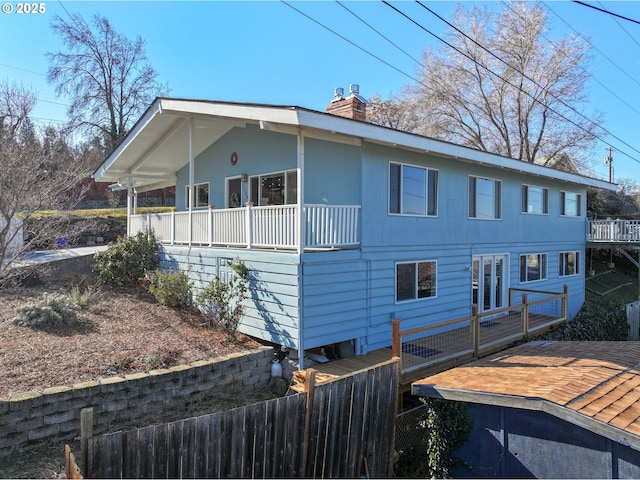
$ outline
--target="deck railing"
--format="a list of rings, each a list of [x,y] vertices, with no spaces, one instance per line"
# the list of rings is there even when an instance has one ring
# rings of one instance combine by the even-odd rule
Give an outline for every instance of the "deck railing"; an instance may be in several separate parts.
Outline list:
[[[640,220],[619,220],[588,220],[587,225],[587,240],[591,242],[636,242],[640,243]]]
[[[509,289],[510,306],[486,312],[477,312],[477,306],[473,305],[471,316],[422,327],[401,330],[401,322],[398,318],[392,320],[393,333],[392,356],[400,358],[400,374],[406,376],[412,372],[441,364],[459,364],[497,351],[505,346],[550,326],[568,320],[568,289],[565,285],[562,293],[517,289]]]
[[[169,244],[203,245],[208,246],[234,246],[248,248],[294,249],[300,246],[309,249],[356,247],[359,243],[358,219],[360,206],[304,205],[302,214],[303,230],[299,229],[299,205],[280,205],[229,209],[211,209],[156,214],[134,215],[130,216],[129,235],[134,235],[139,231],[148,228],[153,229],[159,242]],[[301,232],[304,238],[299,239]]]

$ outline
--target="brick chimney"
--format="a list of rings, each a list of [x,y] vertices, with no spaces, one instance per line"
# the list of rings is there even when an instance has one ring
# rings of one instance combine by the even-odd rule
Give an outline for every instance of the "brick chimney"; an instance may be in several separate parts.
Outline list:
[[[327,112],[335,115],[351,119],[366,121],[366,106],[368,102],[359,94],[359,85],[355,84],[351,84],[349,97],[344,98],[344,89],[340,87],[334,89],[334,98],[326,108]]]

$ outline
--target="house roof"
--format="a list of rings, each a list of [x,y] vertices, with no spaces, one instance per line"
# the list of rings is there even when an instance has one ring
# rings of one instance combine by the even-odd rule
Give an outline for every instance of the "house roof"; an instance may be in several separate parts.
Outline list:
[[[412,393],[416,395],[532,410],[543,411],[640,451],[640,342],[570,342],[536,341],[521,345],[483,359],[422,379],[412,384]]]
[[[474,163],[582,185],[613,189],[613,185],[604,181],[528,163],[422,136],[295,106],[271,105],[171,98],[157,98],[145,112],[122,142],[94,173],[95,181],[120,184],[123,188],[133,184],[141,191],[175,185],[177,171],[189,162],[189,138],[191,134],[191,156],[195,157],[233,128],[254,124],[264,129],[294,134],[301,130],[306,136],[330,139],[338,142],[359,144],[364,141],[450,158],[457,161]]]

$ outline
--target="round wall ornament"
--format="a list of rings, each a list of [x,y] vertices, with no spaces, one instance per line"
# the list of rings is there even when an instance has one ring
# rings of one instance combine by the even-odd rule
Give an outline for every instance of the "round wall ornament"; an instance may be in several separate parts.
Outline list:
[[[236,165],[238,161],[238,156],[237,152],[232,152],[230,157],[230,161],[231,165]]]

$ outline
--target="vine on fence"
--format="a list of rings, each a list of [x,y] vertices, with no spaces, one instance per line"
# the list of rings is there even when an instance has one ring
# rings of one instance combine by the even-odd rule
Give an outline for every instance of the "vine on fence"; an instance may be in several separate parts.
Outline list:
[[[394,467],[394,472],[397,477],[450,478],[454,475],[454,468],[460,465],[469,467],[453,455],[456,450],[465,444],[472,427],[472,419],[467,412],[469,405],[461,402],[448,401],[443,399],[421,398],[424,407],[414,426],[421,438],[421,442],[401,453]]]

